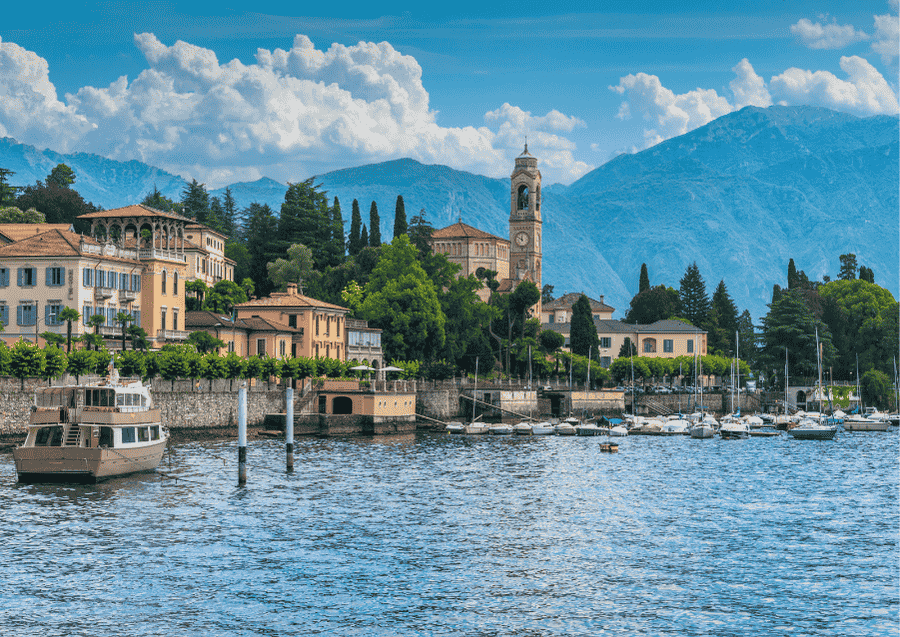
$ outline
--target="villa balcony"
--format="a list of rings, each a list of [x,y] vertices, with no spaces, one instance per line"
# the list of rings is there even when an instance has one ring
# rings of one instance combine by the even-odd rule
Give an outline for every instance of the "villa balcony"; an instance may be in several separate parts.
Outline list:
[[[121,326],[115,326],[103,325],[99,327],[99,334],[104,337],[115,338],[121,338]]]
[[[142,249],[139,252],[139,259],[143,260],[147,260],[151,259],[172,261],[182,263],[186,263],[186,257],[183,253],[172,250]]]
[[[107,299],[111,298],[116,294],[116,289],[111,287],[100,287],[98,286],[94,288],[94,295],[96,300]]]
[[[119,290],[119,295],[120,303],[125,302],[131,302],[137,299],[139,292],[134,291],[130,290],[123,290]]]
[[[157,335],[157,340],[186,340],[190,333],[186,331],[170,330],[158,330]]]

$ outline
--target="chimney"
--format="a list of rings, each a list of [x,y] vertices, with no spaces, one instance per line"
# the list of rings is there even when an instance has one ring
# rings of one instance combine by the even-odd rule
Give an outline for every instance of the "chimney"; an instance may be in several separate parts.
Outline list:
[[[601,304],[604,304],[604,295],[600,295],[600,299],[599,299]]]
[[[287,286],[287,295],[294,296],[298,295],[297,294],[298,287],[296,283],[288,283]]]

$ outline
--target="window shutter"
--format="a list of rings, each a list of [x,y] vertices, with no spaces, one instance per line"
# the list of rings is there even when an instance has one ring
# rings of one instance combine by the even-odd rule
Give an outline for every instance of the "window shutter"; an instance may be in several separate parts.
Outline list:
[[[24,268],[18,268],[17,271],[17,283],[19,287],[23,287]]]
[[[88,270],[87,268],[83,268],[83,286],[87,287],[89,285],[88,280]]]
[[[21,305],[17,306],[17,325],[23,325],[23,307],[24,306]]]
[[[135,320],[134,323],[136,326],[140,327],[141,324],[140,319],[140,314],[141,314],[140,310],[135,310],[134,313]]]
[[[88,323],[90,316],[91,310],[91,306],[87,305],[86,304],[83,308],[82,319],[83,317],[83,323],[85,326],[89,324]]]
[[[0,307],[0,321],[5,326],[9,324],[9,320],[8,315],[9,310],[8,306],[4,305]]]
[[[51,324],[51,306],[49,305],[45,305],[45,317],[44,321],[46,326],[52,325]]]
[[[45,268],[45,285],[50,286],[51,286],[52,282],[52,274],[53,268],[49,267]]]

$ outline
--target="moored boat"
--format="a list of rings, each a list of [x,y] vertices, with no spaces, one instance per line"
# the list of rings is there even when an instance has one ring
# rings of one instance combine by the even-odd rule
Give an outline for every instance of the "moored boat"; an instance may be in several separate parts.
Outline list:
[[[522,421],[513,426],[513,433],[517,435],[532,435],[532,424],[527,422]]]
[[[809,418],[805,418],[797,425],[787,430],[788,434],[795,439],[812,440],[829,440],[833,439],[837,428],[833,425],[828,425]]]
[[[532,425],[531,430],[532,435],[552,435],[555,431],[554,426],[548,422],[544,421]]]
[[[445,431],[450,434],[461,434],[465,433],[465,426],[462,422],[454,421],[448,423],[445,428]]]
[[[480,435],[488,433],[490,428],[487,424],[479,422],[472,422],[465,426],[465,433],[472,435]]]
[[[168,432],[162,424],[159,410],[153,407],[149,389],[139,381],[121,385],[114,373],[100,384],[41,388],[36,391],[25,442],[13,452],[19,482],[68,482],[93,483],[103,479],[156,469],[161,461],[168,439]]]
[[[491,426],[489,433],[493,435],[511,435],[513,432],[513,428],[511,425],[503,423],[499,423]]]

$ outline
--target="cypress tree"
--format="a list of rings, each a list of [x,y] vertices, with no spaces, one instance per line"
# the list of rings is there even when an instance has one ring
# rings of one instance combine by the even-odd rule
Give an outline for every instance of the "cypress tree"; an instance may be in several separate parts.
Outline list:
[[[649,277],[646,263],[642,263],[640,274],[639,283],[639,293],[643,292],[650,289]]]
[[[396,202],[393,236],[395,238],[404,234],[408,234],[407,221],[404,201],[402,195],[398,195]]]
[[[342,214],[339,200],[336,196],[331,209],[330,221],[329,266],[337,266],[343,263],[345,254],[345,245]]]
[[[237,230],[237,205],[232,193],[230,187],[226,187],[222,203],[223,213],[222,223],[224,232],[232,240],[236,238]]]
[[[352,208],[350,230],[348,241],[348,251],[351,256],[355,256],[367,244],[361,241],[361,233],[362,223],[358,200],[354,199],[352,203]]]
[[[799,275],[795,265],[795,261],[791,258],[788,265],[787,278],[788,289],[794,289],[800,286],[800,282]]]
[[[371,247],[380,247],[381,243],[380,226],[380,219],[377,207],[376,202],[372,201],[370,209],[369,236],[369,240],[368,245]]]
[[[368,247],[369,241],[369,237],[366,225],[364,224],[362,227],[360,242],[364,247]]]
[[[702,327],[708,321],[711,305],[706,290],[705,283],[695,261],[687,269],[680,282],[679,294],[681,305],[682,316],[696,327]]]
[[[586,357],[590,356],[596,359],[599,351],[599,340],[593,319],[589,300],[587,296],[582,294],[573,306],[570,328],[570,346],[572,353]]]

